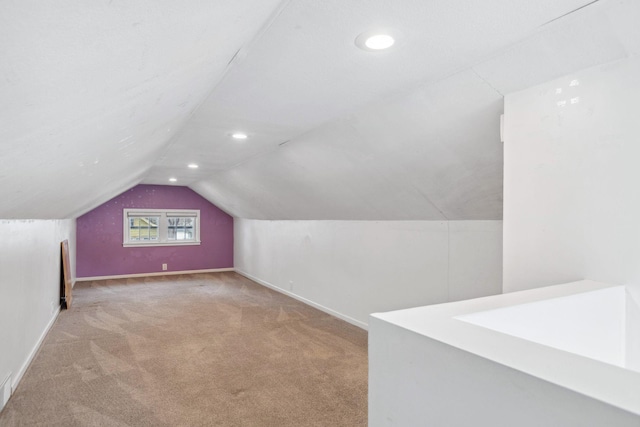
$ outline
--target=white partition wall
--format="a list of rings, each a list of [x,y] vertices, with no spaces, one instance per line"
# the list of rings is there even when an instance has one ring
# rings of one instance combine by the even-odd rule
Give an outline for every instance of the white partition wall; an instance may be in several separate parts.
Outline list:
[[[366,327],[370,313],[425,305],[501,293],[502,221],[269,221],[236,219],[234,232],[235,246],[234,262],[236,270],[267,285],[296,297],[362,327]]]
[[[640,58],[633,57],[570,74],[565,77],[505,97],[504,251],[504,290],[508,292],[572,281],[584,278],[612,283],[632,285],[640,285],[640,104]]]
[[[70,245],[70,256],[72,275],[75,276],[75,220],[0,220],[0,239],[4,244],[0,248],[0,335],[0,386],[5,384],[6,390],[0,390],[0,408],[23,375],[47,331],[54,321],[60,307],[60,242],[68,238]]]
[[[640,426],[640,374],[624,356],[624,301],[628,300],[623,287],[590,281],[577,282],[450,303],[371,315],[369,334],[369,426],[508,427],[569,427]]]

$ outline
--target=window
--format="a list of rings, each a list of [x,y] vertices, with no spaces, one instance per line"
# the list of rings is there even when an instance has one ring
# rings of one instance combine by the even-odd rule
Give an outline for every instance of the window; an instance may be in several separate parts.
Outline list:
[[[129,217],[129,241],[134,242],[152,242],[158,240],[158,225],[160,220],[160,216],[146,216],[144,217]]]
[[[200,215],[200,210],[150,209],[123,209],[123,246],[161,246],[184,245],[200,245],[199,219]]]
[[[178,216],[174,217],[167,217],[168,225],[168,241],[182,241],[193,240],[194,232],[194,217],[187,217]]]

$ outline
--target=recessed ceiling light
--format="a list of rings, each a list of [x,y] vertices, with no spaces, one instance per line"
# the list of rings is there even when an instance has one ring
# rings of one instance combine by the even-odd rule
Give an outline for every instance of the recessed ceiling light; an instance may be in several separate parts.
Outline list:
[[[395,39],[391,31],[383,30],[379,31],[370,31],[360,34],[355,40],[355,44],[360,48],[367,51],[379,51],[387,49],[394,45]]]
[[[239,140],[244,140],[248,138],[247,134],[240,132],[236,132],[236,133],[231,134],[232,138]]]
[[[365,44],[368,48],[375,50],[379,50],[386,49],[392,46],[395,42],[394,38],[387,34],[377,34],[379,35],[374,35],[366,39]]]
[[[177,180],[178,179],[171,177],[173,178],[169,178],[169,181],[172,182],[176,182]]]
[[[195,169],[197,169],[199,166],[198,165],[194,163],[190,163],[189,165],[188,163],[188,168]]]

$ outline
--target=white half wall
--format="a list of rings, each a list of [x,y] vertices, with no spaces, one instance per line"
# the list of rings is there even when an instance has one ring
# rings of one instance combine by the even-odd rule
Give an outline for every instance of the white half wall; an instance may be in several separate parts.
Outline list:
[[[10,375],[11,389],[15,389],[49,328],[55,319],[60,307],[60,242],[65,239],[69,239],[72,276],[75,281],[75,220],[0,220],[0,384]]]
[[[567,368],[558,368],[567,361],[566,356],[581,358],[547,347],[527,348],[534,351],[523,355],[521,344],[507,341],[503,338],[471,332],[466,339],[461,339],[461,330],[451,324],[455,319],[423,315],[423,325],[431,321],[434,326],[439,320],[440,339],[415,331],[416,317],[401,311],[372,317],[369,335],[369,427],[433,426],[438,427],[595,427],[609,426],[622,427],[635,427],[639,425],[640,416],[570,388],[508,366],[504,363],[474,353],[471,348],[487,347],[488,341],[501,353],[517,352],[520,357],[516,360],[543,365],[550,373],[555,370],[572,371],[574,384],[584,384],[579,375],[589,376],[591,385],[598,382],[593,378],[605,378],[604,395],[616,393],[616,372],[608,378],[600,368],[595,374],[591,365],[583,365],[580,360],[568,360],[575,363]],[[539,349],[564,353],[560,358],[539,353]],[[465,343],[466,349],[447,343],[447,339],[459,343]],[[626,392],[631,381],[623,381]],[[540,356],[547,361],[546,365],[540,362]],[[570,375],[559,375],[565,381]],[[536,345],[523,340],[526,345]]]
[[[585,279],[617,284],[634,285],[628,288],[638,293],[640,284],[640,166],[640,126],[638,101],[640,97],[640,58],[636,56],[585,70],[505,97],[504,260],[504,290],[508,292]]]
[[[501,293],[502,284],[502,221],[272,221],[236,219],[234,223],[234,260],[236,270],[259,282],[302,300],[366,329],[368,314]]]

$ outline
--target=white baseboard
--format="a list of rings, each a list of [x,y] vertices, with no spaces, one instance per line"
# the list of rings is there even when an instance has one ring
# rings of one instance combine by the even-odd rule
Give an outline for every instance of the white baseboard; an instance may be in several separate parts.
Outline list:
[[[234,271],[234,268],[221,268],[217,269],[188,270],[180,271],[164,271],[158,272],[142,273],[119,275],[104,276],[82,277],[77,277],[76,282],[88,281],[101,280],[106,280],[127,278],[146,277],[159,276],[170,275],[193,274],[201,273],[222,272],[229,272]]]
[[[0,385],[0,410],[1,412],[8,401],[11,395],[11,374],[10,372]]]
[[[57,306],[59,307],[55,310],[51,319],[41,334],[38,340],[32,349],[27,358],[21,367],[16,374],[12,379],[11,388],[11,394],[13,394],[25,373],[36,355],[46,336],[51,328],[55,322],[61,310],[61,306]]]
[[[235,272],[243,276],[264,286],[286,295],[331,315],[363,329],[368,331],[368,324],[352,318],[322,305],[314,302],[289,291],[283,289],[263,280],[262,280],[236,268]]]

